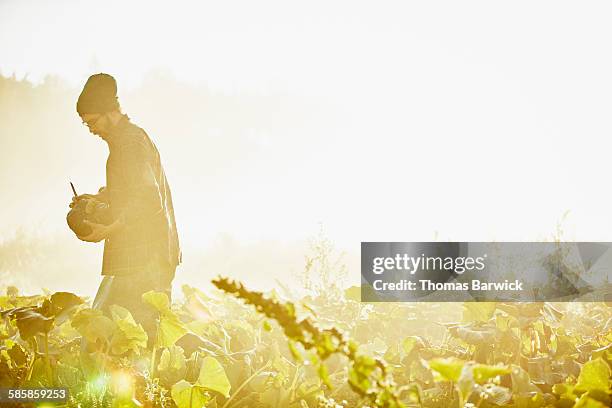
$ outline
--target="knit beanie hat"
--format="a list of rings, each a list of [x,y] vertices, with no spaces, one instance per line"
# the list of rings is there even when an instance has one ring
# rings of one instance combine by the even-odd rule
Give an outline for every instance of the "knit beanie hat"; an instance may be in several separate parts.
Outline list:
[[[89,77],[78,99],[76,108],[79,115],[96,113],[101,114],[120,109],[117,97],[117,85],[115,79],[110,75],[103,73],[99,73]]]

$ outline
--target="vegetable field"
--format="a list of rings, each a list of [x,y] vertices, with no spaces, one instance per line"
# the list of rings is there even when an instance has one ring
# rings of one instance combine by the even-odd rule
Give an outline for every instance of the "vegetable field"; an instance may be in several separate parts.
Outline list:
[[[368,304],[357,301],[358,289],[291,299],[289,293],[257,293],[229,279],[217,278],[207,290],[183,286],[184,299],[170,304],[165,294],[149,292],[142,299],[160,312],[154,346],[147,349],[147,334],[127,310],[115,305],[108,316],[90,308],[84,299],[67,292],[22,297],[14,287],[0,297],[0,387],[15,388],[67,387],[70,396],[65,403],[41,403],[36,406],[95,407],[416,407],[610,407],[610,363],[612,359],[612,309],[604,303],[402,303]],[[3,406],[35,406],[24,403],[7,403]]]

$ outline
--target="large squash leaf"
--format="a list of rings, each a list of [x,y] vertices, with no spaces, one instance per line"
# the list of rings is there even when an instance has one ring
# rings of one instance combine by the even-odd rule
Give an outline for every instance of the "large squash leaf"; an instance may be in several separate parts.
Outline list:
[[[201,387],[191,384],[184,380],[182,380],[173,385],[171,392],[171,396],[178,408],[202,408],[206,406],[210,400],[210,398]]]
[[[157,332],[157,336],[156,343],[158,347],[170,347],[174,345],[178,339],[179,339],[188,332],[188,330],[175,313],[171,309],[168,297],[165,293],[150,291],[143,294],[142,297],[143,301],[156,309],[159,313],[159,326]]]
[[[148,337],[141,325],[135,322],[134,318],[128,310],[118,305],[111,305],[110,308],[112,317],[117,327],[111,339],[111,353],[118,355],[124,354],[130,350],[139,355],[141,348],[146,348]]]
[[[208,356],[204,358],[196,385],[198,385],[207,389],[218,392],[227,398],[231,389],[231,385],[223,367],[215,358]]]
[[[463,322],[488,322],[493,315],[497,306],[497,302],[467,302],[463,304],[464,309],[463,314]]]
[[[610,388],[610,375],[611,377],[610,369],[607,363],[600,358],[598,358],[584,364],[579,375],[575,389],[579,391],[586,391],[586,392],[598,390],[608,392]]]
[[[465,361],[459,359],[453,358],[437,358],[429,361],[429,366],[438,373],[442,378],[444,380],[456,382],[460,379],[463,368],[465,364]]]

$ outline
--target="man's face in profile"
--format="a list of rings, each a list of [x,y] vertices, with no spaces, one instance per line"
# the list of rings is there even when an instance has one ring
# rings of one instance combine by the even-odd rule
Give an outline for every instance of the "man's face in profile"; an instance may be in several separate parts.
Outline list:
[[[83,122],[88,128],[91,133],[105,139],[105,137],[108,133],[108,119],[105,114],[100,114],[93,113],[89,114],[82,114],[81,118]]]

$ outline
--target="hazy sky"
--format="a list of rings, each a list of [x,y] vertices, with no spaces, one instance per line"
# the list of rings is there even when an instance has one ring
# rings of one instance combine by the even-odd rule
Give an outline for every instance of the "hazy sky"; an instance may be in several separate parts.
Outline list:
[[[237,183],[215,192],[214,217],[184,226],[187,242],[204,246],[220,233],[229,233],[241,242],[263,239],[296,240],[313,234],[321,221],[332,239],[357,257],[360,241],[465,240],[535,240],[550,237],[565,211],[571,211],[564,225],[569,239],[612,241],[612,215],[609,189],[612,92],[611,7],[610,2],[519,1],[337,2],[323,1],[296,2],[280,1],[169,2],[7,1],[0,1],[0,73],[39,82],[48,74],[59,76],[77,89],[92,72],[106,71],[115,75],[124,94],[140,89],[150,71],[163,72],[190,86],[204,86],[229,96],[248,91],[256,95],[283,93],[329,112],[328,121],[316,123],[316,135],[294,131],[285,138],[252,133],[258,147],[246,161],[235,164]],[[194,198],[208,199],[207,191],[190,188],[192,180],[176,175],[181,195],[176,198],[185,218],[197,213]],[[167,167],[181,158],[167,146]],[[272,127],[282,114],[265,118]],[[158,134],[160,147],[171,144]],[[9,143],[8,135],[0,135],[0,143]]]

